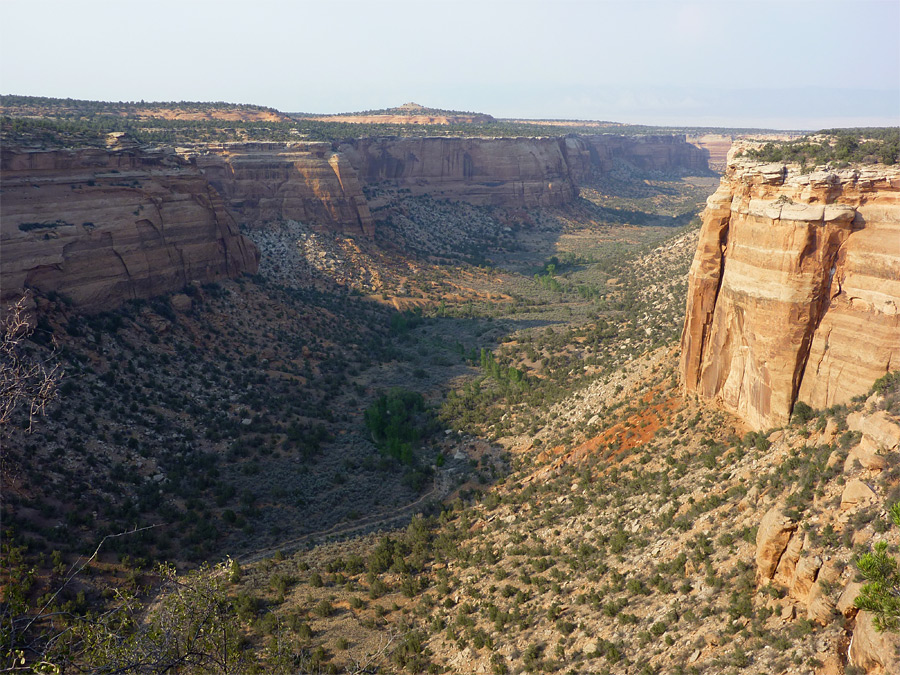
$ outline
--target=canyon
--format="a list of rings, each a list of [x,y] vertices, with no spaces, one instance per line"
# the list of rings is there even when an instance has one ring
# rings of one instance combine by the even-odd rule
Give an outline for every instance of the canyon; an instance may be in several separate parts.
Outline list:
[[[897,667],[883,657],[894,648],[855,607],[854,556],[887,528],[882,505],[897,499],[898,393],[887,390],[836,409],[897,364],[898,202],[900,172],[880,166],[810,171],[730,156],[727,173],[707,203],[701,227],[672,228],[689,222],[716,185],[706,171],[707,154],[678,137],[570,136],[559,138],[373,138],[192,144],[172,150],[142,145],[119,133],[102,149],[3,148],[3,289],[35,288],[45,330],[59,341],[67,375],[62,405],[41,421],[36,437],[11,424],[7,455],[23,470],[12,475],[3,517],[22,532],[70,556],[79,544],[56,543],[73,532],[84,541],[140,523],[164,523],[158,535],[117,547],[105,560],[158,557],[201,561],[231,553],[244,569],[229,569],[230,592],[258,604],[244,628],[265,671],[279,672],[263,646],[281,638],[303,646],[285,673],[316,653],[335,671],[354,672],[357,654],[378,652],[399,667],[406,643],[389,653],[381,646],[401,629],[426,649],[408,670],[424,673],[429,659],[448,672],[521,672],[543,662],[549,670],[651,672],[786,672],[803,661],[819,675],[840,674],[848,662],[877,674]],[[420,392],[436,412],[415,466],[393,464],[373,444],[365,421],[376,400],[396,386]],[[689,397],[678,379],[677,340],[691,262],[681,367]],[[789,417],[798,399],[823,409],[804,420]],[[293,621],[304,629],[269,636],[266,626]],[[116,309],[118,302],[172,293]],[[489,252],[474,264],[461,254]]]
[[[798,399],[815,408],[826,408],[865,393],[876,379],[900,367],[900,169],[882,167],[802,172],[798,166],[767,164],[741,158],[739,145],[730,156],[728,168],[716,193],[708,199],[697,251],[690,272],[685,324],[682,337],[681,369],[686,390],[736,413],[757,430],[786,424]]]
[[[128,300],[177,291],[192,282],[204,283],[257,271],[258,251],[237,228],[289,220],[302,222],[320,231],[372,237],[375,227],[369,206],[382,206],[398,193],[510,208],[563,206],[576,200],[580,183],[611,171],[621,161],[642,171],[706,173],[706,153],[677,136],[628,137],[611,135],[556,138],[361,138],[339,143],[305,141],[204,144],[173,150],[139,145],[122,133],[109,135],[108,147],[47,150],[11,147],[3,148],[2,242],[5,260],[2,273],[3,302],[7,304],[28,288],[61,295],[89,312],[110,309]]]

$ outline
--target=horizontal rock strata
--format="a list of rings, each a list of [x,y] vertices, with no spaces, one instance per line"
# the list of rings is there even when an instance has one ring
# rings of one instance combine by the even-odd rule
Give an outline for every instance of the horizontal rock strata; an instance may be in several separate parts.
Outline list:
[[[690,272],[685,325],[683,330],[681,367],[686,389],[731,410],[758,429],[785,424],[797,399],[819,409],[843,402],[868,390],[877,378],[900,367],[900,170],[883,167],[802,173],[780,164],[767,164],[733,159],[717,191],[707,202],[698,248]]]
[[[204,283],[257,270],[258,253],[252,242],[242,236],[218,194],[199,171],[162,152],[92,149],[64,151],[29,151],[4,149],[2,157],[3,198],[0,204],[0,244],[2,248],[2,302],[5,307],[27,288],[63,295],[76,306],[92,311],[112,308],[129,299],[144,298],[178,290],[192,282]]]
[[[294,220],[327,230],[369,235],[373,234],[373,221],[355,171],[343,155],[332,151],[331,143],[236,143],[206,148],[186,155],[204,174],[241,221],[251,224],[273,221]]]
[[[618,161],[625,161],[642,171],[708,171],[705,151],[687,143],[683,136],[653,136],[641,137],[598,135],[536,138],[451,138],[436,137],[416,138],[387,137],[355,139],[339,145],[338,149],[356,170],[362,183],[373,185],[387,183],[415,195],[427,194],[435,198],[453,199],[470,203],[519,208],[562,205],[573,201],[578,193],[578,185],[595,172],[608,173]]]

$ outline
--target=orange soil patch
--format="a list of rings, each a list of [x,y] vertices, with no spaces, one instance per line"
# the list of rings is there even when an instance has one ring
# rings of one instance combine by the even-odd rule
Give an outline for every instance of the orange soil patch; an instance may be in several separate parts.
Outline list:
[[[619,447],[607,457],[611,460],[626,455],[633,449],[652,440],[658,430],[683,401],[682,396],[676,392],[671,394],[664,400],[635,413],[596,436],[585,441],[567,452],[564,445],[556,446],[539,454],[537,462],[551,462],[534,472],[526,481],[541,479],[559,471],[564,465],[581,463],[599,451],[614,442],[619,442]],[[645,393],[641,400],[649,404],[662,389],[660,385]]]

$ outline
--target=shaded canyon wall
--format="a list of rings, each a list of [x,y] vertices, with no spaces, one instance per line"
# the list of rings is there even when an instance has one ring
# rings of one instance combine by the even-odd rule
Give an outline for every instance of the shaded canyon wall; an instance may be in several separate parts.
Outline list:
[[[372,185],[387,183],[398,188],[409,190],[410,194],[457,200],[475,204],[520,208],[564,205],[578,196],[578,185],[596,172],[608,173],[618,160],[628,162],[639,169],[651,171],[708,171],[707,153],[685,141],[684,136],[651,136],[643,137],[606,135],[521,138],[398,138],[362,138],[341,143],[338,148],[357,172],[362,183]]]
[[[225,208],[221,198],[200,172],[162,151],[85,149],[79,150],[33,151],[3,149],[2,158],[2,200],[0,204],[0,252],[2,268],[0,300],[5,307],[29,288],[45,293],[60,293],[85,310],[96,311],[113,308],[130,299],[145,298],[180,289],[192,282],[205,283],[247,272],[256,273],[259,253],[253,243],[241,235],[231,214]]]

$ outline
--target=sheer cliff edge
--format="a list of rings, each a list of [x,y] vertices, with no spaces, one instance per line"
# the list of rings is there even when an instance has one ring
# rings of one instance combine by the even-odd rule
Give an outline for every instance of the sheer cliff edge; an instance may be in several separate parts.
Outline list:
[[[818,409],[842,403],[867,391],[878,377],[900,368],[900,169],[878,165],[801,173],[799,167],[756,162],[738,156],[736,147],[717,191],[708,199],[697,249],[690,272],[685,322],[682,337],[681,369],[686,390],[739,415],[754,428],[762,429],[786,423],[798,399]]]

